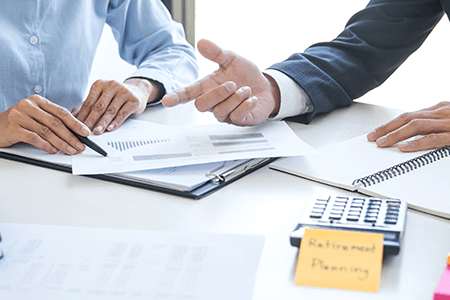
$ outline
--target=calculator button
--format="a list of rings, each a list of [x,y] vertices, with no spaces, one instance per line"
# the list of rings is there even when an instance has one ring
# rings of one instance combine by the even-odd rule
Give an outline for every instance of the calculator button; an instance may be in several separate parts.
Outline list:
[[[388,219],[389,218],[394,219],[398,219],[398,215],[386,215],[385,218]]]
[[[352,202],[353,203],[363,204],[365,202],[364,199],[353,199]]]
[[[338,220],[342,218],[342,214],[340,213],[330,213],[329,218],[329,219]]]
[[[391,224],[395,225],[397,223],[397,219],[386,218],[384,223],[387,224]]]
[[[339,199],[339,198],[335,200],[334,203],[345,204],[347,204],[348,200],[346,199]]]
[[[315,204],[324,205],[326,206],[328,203],[328,201],[326,200],[318,200],[320,199],[316,200]]]
[[[343,213],[341,212],[330,212],[330,216],[342,216]]]
[[[376,218],[378,215],[378,213],[366,213],[365,217],[368,218]]]
[[[364,206],[361,204],[356,204],[358,203],[354,204],[351,204],[351,208],[361,208]]]
[[[329,197],[327,198],[317,198],[316,201],[321,201],[328,202],[330,198]]]
[[[320,219],[322,216],[322,214],[310,214],[310,218]]]
[[[326,207],[322,206],[317,206],[317,205],[313,207],[313,210],[320,210],[324,211]]]
[[[398,207],[389,207],[388,206],[387,211],[398,211],[401,209]]]
[[[386,214],[386,216],[390,215],[394,216],[398,216],[399,214],[399,212],[392,211],[392,212],[387,211]]]
[[[381,204],[382,200],[378,199],[371,199],[370,198],[369,203],[374,203]]]
[[[362,214],[358,212],[349,212],[348,215],[351,216],[359,216]]]
[[[370,218],[366,218],[365,217],[364,222],[371,223],[375,223],[377,219],[378,218],[368,217]]]
[[[347,219],[349,221],[357,221],[360,219],[358,217],[348,216]]]
[[[386,202],[386,203],[391,204],[399,204],[399,206],[401,202],[399,201],[401,200],[395,199],[391,199],[387,201]]]

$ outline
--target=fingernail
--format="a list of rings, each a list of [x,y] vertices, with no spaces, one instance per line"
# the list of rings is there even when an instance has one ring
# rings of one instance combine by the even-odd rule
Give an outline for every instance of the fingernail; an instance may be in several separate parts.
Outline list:
[[[245,86],[240,89],[245,93],[249,93],[251,90],[251,88],[247,86]]]
[[[94,130],[97,132],[102,132],[103,130],[103,126],[99,125],[101,126],[99,126]]]
[[[77,142],[76,145],[77,148],[79,149],[83,149],[84,147],[84,146],[81,142]]]
[[[76,154],[77,152],[77,150],[72,147],[70,145],[68,146],[67,147],[68,152],[72,154]]]
[[[110,131],[114,130],[115,126],[114,124],[110,124],[107,128],[108,131]]]
[[[399,146],[398,146],[401,150],[406,149],[408,149],[410,147],[410,143],[408,142],[404,142],[406,143],[399,144]]]
[[[236,88],[236,84],[233,82],[228,82],[224,84],[226,85],[225,86],[230,93],[233,93],[234,92]]]
[[[386,144],[387,140],[387,139],[386,137],[382,137],[380,138],[375,142],[379,145],[383,145]]]
[[[90,135],[91,132],[90,131],[88,127],[83,126],[81,130],[84,135]]]
[[[51,149],[52,153],[56,154],[57,152],[58,154],[58,150],[56,148],[52,147]]]
[[[376,131],[375,130],[371,132],[367,135],[367,137],[370,141],[371,140],[375,139],[376,135]]]

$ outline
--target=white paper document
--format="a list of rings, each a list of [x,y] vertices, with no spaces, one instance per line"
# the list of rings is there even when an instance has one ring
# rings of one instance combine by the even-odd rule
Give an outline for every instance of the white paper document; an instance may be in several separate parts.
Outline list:
[[[0,261],[0,299],[5,300],[60,300],[81,299],[85,300],[112,299],[152,299],[228,300],[252,300],[255,277],[264,241],[263,236],[203,233],[108,229],[22,224],[0,224],[4,256]]]
[[[314,149],[302,141],[289,127],[285,122],[269,122],[253,127],[240,127],[228,124],[208,125],[174,126],[167,126],[145,122],[134,121],[132,131],[129,126],[124,126],[113,132],[90,137],[108,153],[108,157],[103,157],[89,149],[78,155],[72,156],[72,166],[73,174],[81,175],[125,172],[154,169],[240,159],[295,156],[316,153]],[[140,126],[135,126],[143,123],[147,124]]]

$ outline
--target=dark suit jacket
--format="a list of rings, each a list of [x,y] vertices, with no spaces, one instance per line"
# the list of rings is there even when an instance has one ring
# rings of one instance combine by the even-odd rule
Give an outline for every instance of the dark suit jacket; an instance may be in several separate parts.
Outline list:
[[[418,49],[445,13],[450,13],[450,0],[372,0],[365,9],[355,14],[349,21],[344,30],[337,38],[330,42],[316,44],[308,48],[305,52],[292,55],[287,60],[270,67],[286,74],[299,84],[309,96],[314,106],[313,112],[295,117],[289,119],[299,122],[309,123],[316,114],[329,112],[337,107],[348,106],[355,99],[383,83],[414,51]]]

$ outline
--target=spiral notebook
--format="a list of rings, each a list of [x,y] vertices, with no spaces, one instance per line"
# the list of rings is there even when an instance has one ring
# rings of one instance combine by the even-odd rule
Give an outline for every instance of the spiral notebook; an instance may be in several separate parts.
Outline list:
[[[368,196],[398,198],[406,201],[411,208],[442,217],[450,219],[450,201],[448,201],[448,184],[450,180],[450,146],[434,150],[408,153],[402,153],[397,147],[385,148],[378,148],[375,143],[368,142],[365,135],[320,149],[318,154],[282,159],[271,164],[270,168],[276,170],[348,190],[355,191]]]

